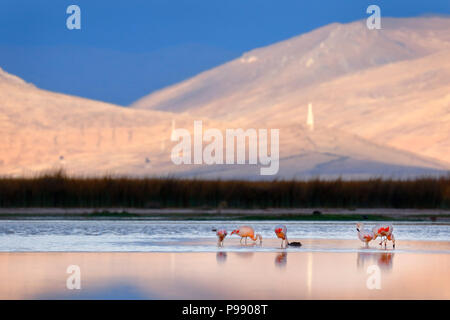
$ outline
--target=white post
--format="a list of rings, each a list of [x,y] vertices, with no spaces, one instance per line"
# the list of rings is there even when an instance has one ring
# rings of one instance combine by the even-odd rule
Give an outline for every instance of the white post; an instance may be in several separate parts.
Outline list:
[[[312,105],[310,102],[308,105],[307,125],[310,131],[313,131],[314,129],[314,118],[312,109]]]

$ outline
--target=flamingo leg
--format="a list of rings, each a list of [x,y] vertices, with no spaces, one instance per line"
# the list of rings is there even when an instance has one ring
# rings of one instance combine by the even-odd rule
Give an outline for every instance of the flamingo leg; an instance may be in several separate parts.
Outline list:
[[[245,237],[245,245],[247,245],[247,237]]]
[[[243,236],[242,238],[241,236],[240,243],[242,245]]]

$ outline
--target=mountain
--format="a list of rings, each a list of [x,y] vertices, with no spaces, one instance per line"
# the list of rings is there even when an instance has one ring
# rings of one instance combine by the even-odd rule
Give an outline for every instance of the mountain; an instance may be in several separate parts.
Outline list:
[[[170,137],[170,133],[172,120],[184,125],[183,118],[166,112],[134,110],[96,101],[51,92],[39,89],[0,69],[0,174],[26,175],[34,174],[40,171],[63,167],[70,173],[83,174],[96,174],[115,173],[135,175],[153,173],[154,162],[161,167],[162,154],[169,147],[166,143]]]
[[[184,177],[265,179],[282,178],[332,177],[357,178],[375,176],[408,176],[416,174],[439,174],[443,168],[439,162],[394,149],[375,144],[357,136],[318,125],[313,132],[303,125],[284,125],[280,138],[280,170],[276,176],[260,176],[260,165],[213,165],[174,165],[169,158],[174,143],[169,140],[172,127],[185,128],[192,132],[194,118],[189,115],[150,110],[136,110],[91,100],[45,91],[25,82],[19,78],[0,70],[0,174],[21,176],[34,174],[51,169],[64,168],[69,174],[84,175],[122,174],[136,176],[163,176],[168,175]],[[218,121],[203,119],[204,129],[217,128],[223,132],[228,128],[247,128],[249,121]]]
[[[182,177],[259,179],[320,177],[329,178],[405,177],[444,174],[450,168],[449,129],[450,19],[439,18],[391,19],[383,18],[383,30],[368,30],[363,22],[329,25],[306,34],[263,48],[256,49],[235,60],[143,98],[130,108],[42,90],[0,69],[0,175],[32,175],[46,170],[63,167],[70,174],[83,175],[178,176]],[[224,134],[226,129],[280,129],[280,162],[278,175],[260,176],[261,165],[174,165],[170,156],[175,143],[170,141],[172,128],[187,128],[192,134],[194,120],[202,120],[204,129],[217,128]],[[313,105],[314,129],[306,124],[308,103]]]
[[[363,20],[347,24],[332,24],[302,35],[266,47],[253,50],[239,58],[180,83],[146,96],[131,106],[140,109],[169,111],[200,118],[205,117],[222,121],[239,120],[251,127],[270,127],[281,128],[297,124],[299,126],[305,123],[308,103],[313,105],[315,123],[332,131],[346,132],[380,145],[405,151],[440,162],[448,170],[450,161],[450,47],[450,18],[429,17],[425,18],[382,18],[382,30],[368,30]]]

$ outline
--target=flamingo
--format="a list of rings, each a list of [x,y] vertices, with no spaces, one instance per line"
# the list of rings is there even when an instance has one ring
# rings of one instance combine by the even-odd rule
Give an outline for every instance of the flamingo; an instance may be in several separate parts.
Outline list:
[[[237,229],[233,230],[231,233],[231,235],[236,234],[240,236],[241,238],[240,242],[242,245],[242,241],[244,237],[245,239],[245,244],[247,244],[247,238],[249,237],[254,241],[256,241],[258,238],[260,241],[260,245],[262,242],[262,237],[260,234],[256,234],[256,237],[254,231],[254,230],[252,227],[248,226],[242,226]]]
[[[275,228],[275,232],[277,237],[281,239],[282,239],[281,246],[282,249],[283,247],[284,242],[285,244],[284,248],[286,248],[289,243],[287,237],[287,227],[284,225],[277,225]]]
[[[227,231],[224,229],[213,229],[213,231],[216,231],[216,234],[218,238],[218,245],[219,247],[223,246],[223,242],[224,240],[227,235]]]
[[[395,250],[395,238],[393,232],[393,226],[390,224],[381,224],[383,225],[379,225],[375,226],[372,230],[374,235],[374,241],[379,235],[381,238],[380,246],[384,243],[386,249],[386,245],[388,240],[393,242],[393,247]]]
[[[358,238],[367,245],[365,246],[368,247],[368,243],[372,240],[374,239],[374,232],[372,231],[368,231],[364,230],[364,224],[362,223],[357,223],[356,225],[356,229],[358,232]]]

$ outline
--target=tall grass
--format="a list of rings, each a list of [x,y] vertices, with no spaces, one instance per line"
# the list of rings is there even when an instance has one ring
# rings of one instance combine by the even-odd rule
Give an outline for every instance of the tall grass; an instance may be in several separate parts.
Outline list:
[[[439,178],[420,178],[412,180],[374,179],[358,181],[329,180],[289,181],[275,181],[201,180],[166,178],[136,178],[107,176],[99,178],[81,178],[67,176],[61,171],[28,178],[0,177],[0,207],[95,207],[180,208],[215,208],[219,207],[242,208],[266,208],[270,207],[283,208],[329,207],[342,208],[450,208],[450,176]]]

